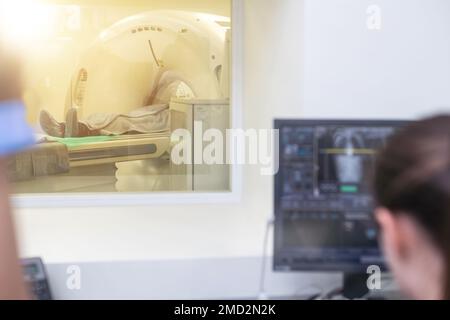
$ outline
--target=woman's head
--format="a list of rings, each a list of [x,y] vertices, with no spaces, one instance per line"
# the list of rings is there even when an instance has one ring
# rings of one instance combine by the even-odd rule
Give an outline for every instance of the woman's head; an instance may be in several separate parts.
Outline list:
[[[440,116],[412,124],[396,133],[381,151],[376,164],[375,185],[375,194],[378,206],[376,216],[381,228],[381,240],[389,264],[401,287],[415,298],[424,299],[450,298],[450,116]]]

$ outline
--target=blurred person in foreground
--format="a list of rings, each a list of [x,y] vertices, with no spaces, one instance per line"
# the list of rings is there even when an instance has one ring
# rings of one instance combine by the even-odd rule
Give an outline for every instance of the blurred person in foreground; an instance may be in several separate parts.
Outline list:
[[[15,229],[13,219],[9,195],[10,191],[7,175],[7,157],[33,144],[33,135],[31,130],[25,121],[25,110],[23,105],[20,100],[21,92],[19,63],[13,56],[13,54],[7,52],[0,42],[0,299],[8,299],[21,300],[29,298],[23,279],[22,272],[17,252],[17,248],[14,229]]]

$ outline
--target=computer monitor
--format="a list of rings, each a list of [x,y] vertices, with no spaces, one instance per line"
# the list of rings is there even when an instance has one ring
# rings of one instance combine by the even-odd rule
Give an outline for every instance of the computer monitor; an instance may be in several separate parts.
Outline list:
[[[352,121],[316,120],[312,121],[298,120],[275,120],[275,129],[279,130],[280,137],[279,146],[280,153],[279,158],[280,169],[275,178],[275,208],[274,267],[275,271],[337,271],[347,273],[366,273],[369,266],[375,265],[383,269],[385,265],[378,245],[377,226],[373,218],[374,201],[371,192],[371,183],[374,170],[375,156],[377,151],[396,130],[407,123],[403,121]]]

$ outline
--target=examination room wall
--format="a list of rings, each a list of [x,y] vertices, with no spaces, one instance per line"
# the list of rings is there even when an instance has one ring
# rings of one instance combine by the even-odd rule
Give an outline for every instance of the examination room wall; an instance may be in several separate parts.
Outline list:
[[[356,0],[245,0],[244,63],[244,123],[246,128],[269,128],[274,117],[368,118],[412,118],[450,105],[450,3],[446,0],[380,0],[376,1]],[[260,256],[266,219],[272,212],[272,178],[259,175],[259,168],[249,167],[244,169],[242,202],[238,204],[165,206],[97,208],[18,209],[16,213],[22,256],[42,256],[48,262],[181,259]],[[366,28],[366,8],[375,1],[383,9],[382,31],[371,31]]]

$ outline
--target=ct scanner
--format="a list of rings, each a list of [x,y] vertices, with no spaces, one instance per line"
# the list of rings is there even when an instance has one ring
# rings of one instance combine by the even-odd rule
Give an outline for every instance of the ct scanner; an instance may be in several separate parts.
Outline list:
[[[119,21],[103,31],[79,59],[69,86],[65,103],[65,113],[71,108],[77,108],[80,119],[91,114],[113,113],[127,114],[139,107],[156,104],[168,104],[171,114],[171,119],[167,131],[153,134],[141,134],[114,136],[98,141],[80,139],[76,145],[67,144],[62,139],[56,140],[48,137],[37,148],[57,143],[66,145],[69,159],[67,170],[80,177],[93,168],[98,166],[111,164],[115,166],[114,177],[120,181],[120,172],[133,172],[134,177],[147,172],[149,168],[166,157],[171,147],[171,129],[193,127],[185,121],[192,121],[195,110],[200,110],[202,114],[198,119],[205,119],[205,112],[219,112],[223,122],[212,124],[223,130],[227,129],[229,118],[229,96],[230,44],[229,19],[201,13],[178,11],[162,11],[158,10],[135,15]],[[123,177],[117,189],[121,191],[130,191]],[[193,174],[193,170],[184,171]]]
[[[220,99],[229,97],[227,75],[221,71],[229,71],[227,30],[216,21],[213,16],[205,14],[171,11],[153,11],[123,19],[101,33],[97,39],[81,58],[75,73],[66,107],[70,107],[74,104],[83,111],[94,112],[109,112],[126,113],[137,107],[154,103],[169,102],[171,96],[175,96],[179,84],[184,83],[191,89],[195,97],[203,99]]]

